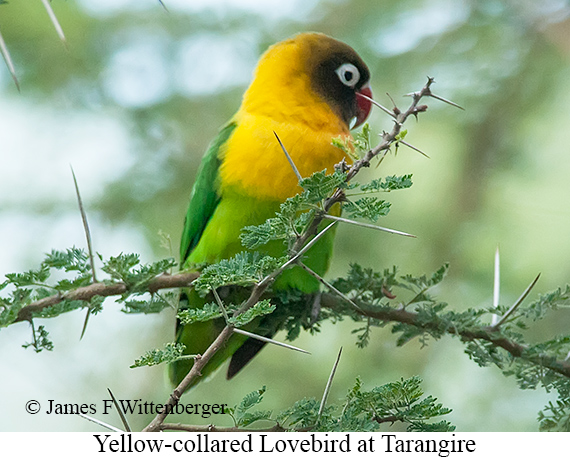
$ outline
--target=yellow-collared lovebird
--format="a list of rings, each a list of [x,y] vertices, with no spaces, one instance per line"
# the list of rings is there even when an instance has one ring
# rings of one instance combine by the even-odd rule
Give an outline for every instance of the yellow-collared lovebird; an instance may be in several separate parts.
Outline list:
[[[373,96],[369,87],[370,72],[364,62],[350,46],[320,33],[303,33],[273,45],[262,56],[254,73],[254,79],[245,93],[239,109],[210,145],[202,161],[192,192],[181,241],[181,264],[186,270],[198,264],[213,263],[231,257],[244,250],[238,235],[244,226],[259,225],[279,211],[280,204],[300,191],[297,177],[275,136],[279,137],[302,177],[327,169],[330,174],[342,159],[350,160],[342,150],[332,144],[332,138],[348,137],[351,124],[360,125],[369,114],[371,103],[366,97]],[[225,346],[219,349],[201,373],[206,376],[231,357],[227,375],[229,380],[264,346],[261,341],[234,334]],[[221,319],[177,326],[177,341],[186,344],[186,354],[202,354],[226,324]],[[309,294],[318,291],[319,282],[298,266],[283,271],[273,285],[273,290],[293,288]],[[333,230],[329,230],[305,255],[303,262],[320,276],[326,272],[332,252]],[[178,384],[188,372],[194,362],[186,360],[170,364],[170,375],[173,383]],[[191,290],[181,296],[180,307],[198,308],[214,299],[201,297]],[[272,323],[270,313],[252,331],[270,338],[279,328],[279,323]],[[285,245],[278,240],[261,247],[260,252],[277,257],[284,255]],[[233,297],[239,303],[244,297]],[[225,302],[233,298],[224,297]]]

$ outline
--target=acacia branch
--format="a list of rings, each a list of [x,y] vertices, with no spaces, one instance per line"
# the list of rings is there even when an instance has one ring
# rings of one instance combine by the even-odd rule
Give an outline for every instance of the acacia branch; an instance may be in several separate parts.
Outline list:
[[[491,326],[477,326],[467,329],[460,329],[450,326],[444,331],[451,335],[455,335],[466,341],[481,340],[489,342],[494,346],[504,349],[512,356],[551,370],[565,377],[570,378],[570,362],[563,360],[558,360],[551,356],[545,356],[528,353],[527,347],[510,339]],[[440,321],[433,320],[428,322],[420,321],[419,314],[401,309],[384,308],[373,310],[359,303],[360,310],[354,310],[357,314],[387,322],[398,322],[428,331],[433,330],[441,330]],[[344,306],[342,299],[332,293],[323,293],[321,307],[332,309],[339,309]]]
[[[178,423],[164,423],[159,426],[161,431],[169,430],[193,432],[199,432],[203,433],[210,432],[258,432],[262,433],[271,432],[283,432],[287,430],[278,423],[271,427],[255,429],[243,428],[234,426],[232,427],[218,427],[214,425],[190,425]]]
[[[163,411],[154,418],[148,426],[143,429],[143,432],[152,432],[161,431],[164,421],[168,415],[168,411],[171,410],[168,406],[174,407],[180,400],[181,396],[190,385],[195,378],[201,376],[201,370],[208,362],[218,350],[229,338],[233,332],[233,325],[227,325],[218,336],[215,340],[201,356],[196,356],[194,360],[194,364],[189,372],[179,385],[174,389],[169,398]]]
[[[389,423],[393,424],[398,421],[400,421],[404,422],[404,421],[395,415],[390,415],[392,416],[384,416],[386,417],[379,416],[375,416],[371,419],[380,424],[385,423]]]
[[[123,282],[99,282],[64,293],[50,296],[31,303],[23,307],[18,313],[17,317],[14,322],[30,321],[35,313],[38,313],[45,309],[67,300],[71,301],[80,300],[88,302],[96,296],[107,297],[125,294],[129,291],[129,287]],[[200,275],[196,272],[184,272],[172,275],[165,273],[155,278],[149,282],[147,289],[149,293],[154,293],[160,290],[174,288],[189,287],[194,280]]]
[[[427,110],[427,105],[419,105],[420,100],[427,96],[434,96],[431,92],[431,86],[434,82],[434,78],[429,78],[426,84],[420,91],[410,94],[412,98],[412,102],[407,110],[402,112],[395,106],[393,110],[395,115],[394,126],[390,132],[385,132],[382,137],[382,141],[376,146],[368,151],[363,158],[355,162],[349,169],[347,175],[347,182],[359,172],[361,168],[369,167],[372,160],[377,156],[382,153],[383,157],[388,152],[392,144],[396,142],[401,131],[402,126],[411,115],[417,116],[418,114]],[[336,202],[338,190],[331,198],[330,206]]]

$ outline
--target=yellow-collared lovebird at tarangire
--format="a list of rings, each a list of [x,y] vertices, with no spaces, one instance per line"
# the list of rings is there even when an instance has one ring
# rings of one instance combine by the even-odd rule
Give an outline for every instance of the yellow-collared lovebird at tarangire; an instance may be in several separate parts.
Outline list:
[[[350,125],[358,126],[367,118],[371,107],[370,73],[365,63],[350,46],[320,33],[302,33],[272,46],[262,56],[254,73],[254,79],[245,93],[239,109],[210,145],[202,161],[192,192],[181,241],[181,261],[183,269],[191,269],[194,265],[212,263],[229,258],[244,250],[240,240],[240,231],[244,226],[259,225],[279,211],[280,204],[300,191],[297,176],[276,138],[276,134],[303,178],[325,169],[331,173],[338,162],[352,160],[342,150],[332,144],[332,138],[349,137]],[[220,348],[202,371],[203,378],[220,366],[226,358],[231,357],[227,378],[233,377],[264,345],[259,340],[233,334],[225,346]],[[177,326],[177,341],[186,345],[186,354],[201,354],[210,346],[225,324],[222,319]],[[296,289],[306,294],[317,293],[319,281],[298,266],[283,271],[273,285],[273,289]],[[333,246],[333,230],[328,231],[305,255],[302,262],[322,276],[328,268]],[[215,300],[210,296],[204,298],[191,289],[181,295],[180,308],[197,308]],[[279,328],[280,322],[273,322],[269,313],[251,331],[271,338]],[[192,360],[183,360],[170,365],[171,381],[177,385],[192,367]],[[277,239],[257,249],[262,253],[278,257],[284,255],[285,244]],[[232,296],[223,298],[225,303],[232,303]],[[246,297],[233,297],[238,304]]]

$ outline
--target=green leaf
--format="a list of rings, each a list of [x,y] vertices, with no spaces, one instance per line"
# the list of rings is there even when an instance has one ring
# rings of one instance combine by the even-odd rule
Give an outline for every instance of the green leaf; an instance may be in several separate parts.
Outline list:
[[[540,423],[540,431],[559,431],[566,432],[570,431],[570,398],[559,398],[554,404],[551,400],[543,410],[544,411],[539,412],[538,419]]]
[[[350,140],[346,137],[335,137],[337,138],[332,138],[332,145],[338,148],[344,152],[345,154],[353,156],[353,153],[351,149],[351,144]]]
[[[312,432],[356,431],[360,432],[365,431],[370,432],[377,431],[383,422],[401,422],[407,425],[407,431],[452,431],[456,428],[447,421],[437,421],[433,420],[452,411],[444,407],[433,397],[424,395],[419,376],[408,379],[386,384],[366,391],[361,380],[357,378],[354,385],[339,403],[325,406],[319,416],[320,402],[313,398],[305,398],[298,401],[292,406],[278,413],[274,420],[271,412],[252,410],[261,402],[266,391],[266,387],[252,392],[245,396],[241,402],[229,411],[237,427],[245,427],[259,420],[273,420],[286,430],[291,431],[309,428]]]
[[[229,317],[228,322],[236,327],[242,327],[257,317],[272,313],[276,308],[276,306],[271,304],[270,299],[265,299],[267,300],[262,300],[255,304],[255,305],[244,312],[234,317]]]
[[[190,308],[179,311],[177,316],[183,326],[184,325],[191,324],[197,322],[202,322],[222,317],[221,311],[219,307],[216,303],[207,303],[201,308]]]
[[[370,136],[371,136],[370,127],[368,123],[362,125],[361,130],[357,132],[353,135],[354,139],[353,143],[355,150],[356,148],[357,155],[361,156],[369,150],[371,149],[371,145]]]
[[[242,252],[229,259],[224,259],[217,263],[207,266],[193,284],[195,290],[204,295],[210,290],[218,288],[227,285],[249,286],[261,281],[265,276],[280,267],[286,261],[283,258],[277,259],[270,256],[263,256],[258,253]]]
[[[307,194],[308,201],[312,203],[317,203],[327,198],[336,188],[344,188],[346,184],[346,175],[338,171],[327,175],[325,170],[314,173],[310,178],[305,178],[300,182],[300,186],[304,189]]]
[[[337,188],[347,188],[346,174],[336,171],[332,174],[326,174],[326,170],[315,173],[310,177],[303,179],[300,184],[304,191],[287,200],[280,205],[280,210],[274,217],[267,220],[262,224],[255,226],[247,226],[243,228],[239,238],[246,249],[253,250],[273,240],[283,240],[288,244],[295,239],[307,228],[314,217],[315,212],[333,192]]]
[[[378,178],[373,180],[366,184],[360,185],[360,190],[363,192],[389,192],[402,189],[410,188],[413,184],[411,179],[413,174],[406,174],[408,175],[396,176],[388,176],[384,178]]]
[[[37,285],[41,284],[49,277],[50,273],[49,268],[44,266],[37,270],[30,270],[23,273],[10,273],[5,275],[8,280],[8,282],[16,287],[24,287],[32,285]]]
[[[376,272],[370,268],[364,268],[358,264],[352,262],[348,273],[345,278],[340,278],[334,281],[333,285],[343,293],[348,294],[352,292],[366,302],[373,305],[386,298],[386,293],[395,286],[401,285],[397,278],[397,269],[395,265],[390,269],[385,269],[382,273]]]
[[[410,275],[406,275],[402,277],[402,280],[408,284],[411,289],[417,289],[415,290],[425,291],[439,284],[443,280],[447,273],[449,269],[449,264],[446,263],[435,272],[429,277],[424,275],[417,277]]]
[[[379,218],[388,214],[390,210],[391,203],[384,200],[380,200],[374,197],[364,197],[354,202],[350,201],[346,201],[343,205],[344,210],[351,216],[355,218],[360,218],[367,219],[375,223]]]
[[[246,427],[260,420],[270,420],[272,415],[272,411],[266,410],[264,411],[256,411],[249,413],[245,413],[239,417],[239,419],[237,422],[237,426]]]
[[[177,302],[179,293],[167,293],[165,294],[155,293],[147,300],[139,300],[133,299],[124,301],[121,311],[127,314],[134,314],[138,313],[151,314],[158,313],[169,307],[174,307],[170,304]]]
[[[82,249],[74,247],[68,249],[65,251],[52,250],[50,254],[48,254],[42,264],[43,266],[60,270],[67,272],[73,271],[77,271],[81,273],[87,273],[91,271],[88,254]]]
[[[33,313],[33,318],[51,318],[56,317],[62,314],[86,307],[88,306],[89,302],[84,301],[80,300],[62,300],[60,302]]]
[[[73,279],[63,279],[59,281],[54,288],[60,292],[64,292],[72,290],[89,285],[92,281],[92,276],[91,271],[87,273],[80,274],[80,275]]]
[[[440,404],[431,396],[425,397],[421,385],[422,380],[418,377],[413,377],[409,379],[390,383],[374,388],[370,391],[363,391],[361,382],[358,378],[355,385],[347,394],[348,406],[344,409],[350,414],[358,413],[364,415],[369,419],[380,423],[385,420],[392,422],[400,421],[408,424],[408,431],[433,429],[445,431],[451,431],[455,428],[445,421],[434,424],[426,422],[433,418],[452,412]]]
[[[111,278],[128,283],[131,276],[132,275],[131,270],[140,263],[140,256],[137,254],[126,254],[122,253],[115,257],[111,257],[107,260],[102,268],[102,270],[109,274]]]
[[[312,426],[316,424],[320,407],[320,402],[313,398],[306,398],[296,402],[292,407],[291,407],[281,412],[277,417],[277,421],[280,423],[286,423],[290,427],[296,426],[300,428]],[[332,408],[328,408],[329,412]]]
[[[402,129],[395,138],[396,142],[400,140],[403,140],[406,136],[408,132],[407,129]]]
[[[52,351],[54,347],[53,343],[48,339],[49,333],[45,329],[43,325],[39,326],[36,331],[33,326],[32,324],[32,331],[33,341],[30,343],[26,343],[21,346],[24,348],[32,347],[36,353],[42,352],[43,350]]]
[[[166,363],[171,363],[182,358],[185,349],[185,345],[180,343],[166,343],[164,350],[155,349],[148,351],[140,358],[135,360],[134,364],[129,367],[134,368],[145,366],[151,366]]]
[[[237,417],[239,417],[256,405],[262,401],[264,393],[266,392],[266,386],[261,387],[263,388],[251,392],[244,397],[238,405],[236,405],[234,411]]]
[[[346,155],[350,157],[355,161],[360,159],[359,153],[363,152],[358,148],[354,146],[354,140],[348,136],[341,136],[332,139],[331,144],[336,147],[343,151]]]
[[[245,226],[242,230],[240,237],[241,242],[244,247],[251,250],[257,249],[259,247],[266,244],[270,241],[280,239],[287,239],[295,236],[292,223],[281,217],[277,217],[266,220],[263,224],[256,226]]]
[[[166,273],[177,264],[173,258],[169,258],[146,264],[140,264],[140,259],[138,254],[126,254],[122,253],[115,257],[111,257],[108,261],[104,262],[102,269],[111,276],[112,279],[124,282],[129,291],[122,296],[123,300],[131,294],[140,293],[146,293],[149,283],[157,276],[161,274]]]

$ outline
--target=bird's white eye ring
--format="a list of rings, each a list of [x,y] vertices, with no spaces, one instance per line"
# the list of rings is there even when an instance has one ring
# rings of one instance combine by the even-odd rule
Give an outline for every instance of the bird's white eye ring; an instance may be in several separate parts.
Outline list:
[[[347,86],[352,88],[356,86],[360,78],[360,73],[357,67],[350,63],[344,63],[335,70],[335,71],[339,78],[342,83]]]

